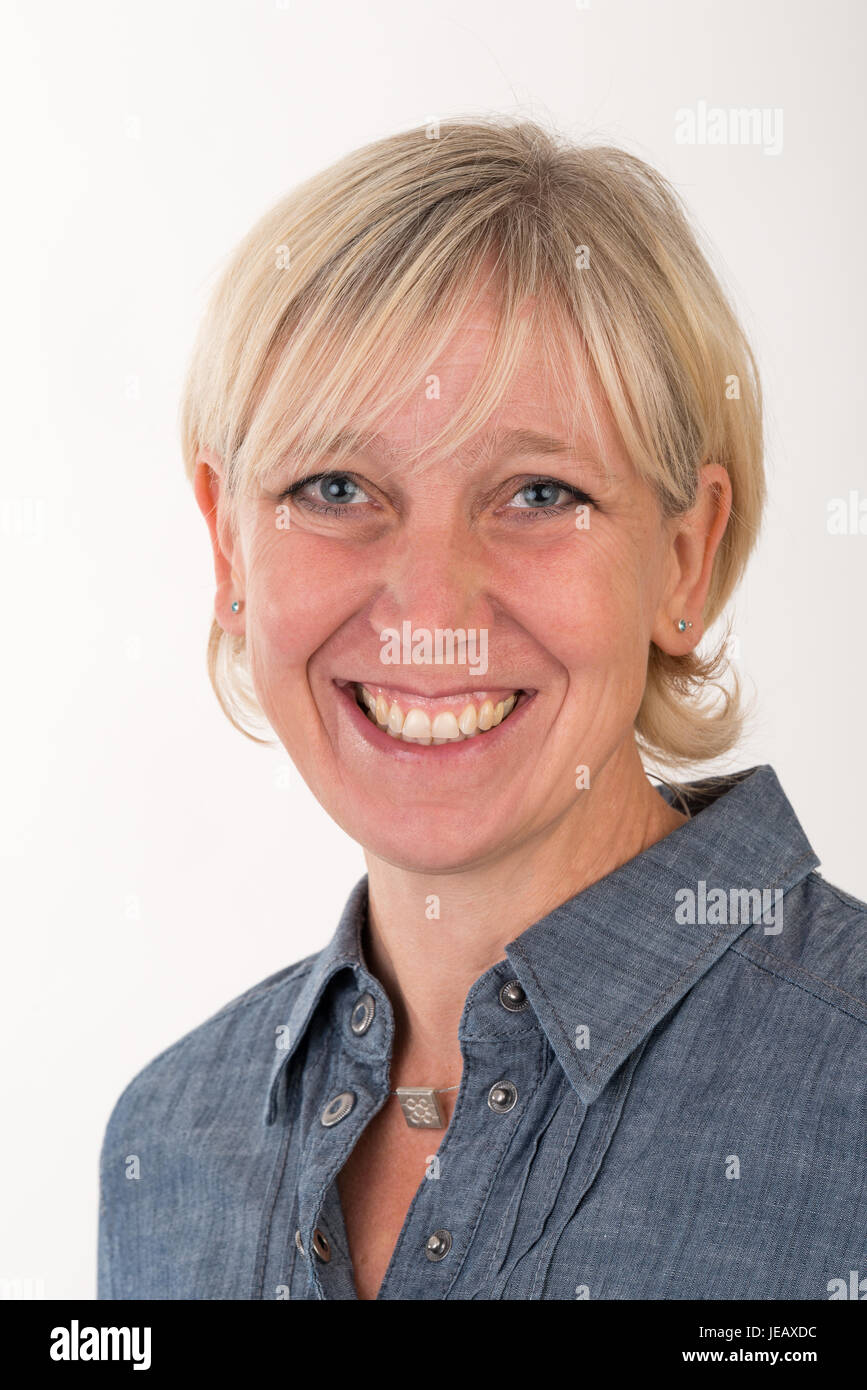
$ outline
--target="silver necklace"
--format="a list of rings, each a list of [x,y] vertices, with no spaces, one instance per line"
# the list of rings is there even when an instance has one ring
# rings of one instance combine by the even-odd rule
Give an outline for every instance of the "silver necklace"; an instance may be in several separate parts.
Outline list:
[[[411,1128],[445,1128],[445,1117],[442,1106],[438,1099],[439,1094],[459,1089],[460,1083],[454,1086],[442,1088],[422,1087],[401,1087],[389,1092],[389,1096],[397,1096],[407,1125]]]

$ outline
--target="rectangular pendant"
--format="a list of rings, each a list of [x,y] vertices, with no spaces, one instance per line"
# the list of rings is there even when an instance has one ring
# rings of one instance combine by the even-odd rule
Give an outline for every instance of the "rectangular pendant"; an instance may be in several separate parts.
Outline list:
[[[427,1087],[398,1087],[396,1092],[407,1126],[413,1128],[445,1128],[445,1117],[435,1089]]]

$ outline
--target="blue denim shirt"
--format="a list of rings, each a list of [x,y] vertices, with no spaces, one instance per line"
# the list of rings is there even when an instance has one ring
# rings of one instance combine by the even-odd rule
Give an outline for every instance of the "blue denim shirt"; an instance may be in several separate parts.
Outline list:
[[[521,933],[469,990],[458,1034],[465,1065],[449,1129],[432,1132],[432,1159],[413,1199],[378,1297],[382,1299],[743,1299],[867,1297],[865,1121],[867,907],[816,874],[817,859],[772,768],[766,765],[730,777],[691,784],[691,820]],[[352,1300],[356,1296],[336,1177],[371,1117],[387,1102],[394,1017],[385,991],[364,965],[360,942],[367,898],[365,879],[355,889],[327,947],[247,991],[150,1063],[126,1088],[110,1116],[101,1157],[100,1298]],[[373,1000],[372,1022],[359,1034],[350,1021],[362,994]],[[511,1109],[491,1108],[491,1090],[506,1081],[517,1095]],[[517,980],[526,1006],[509,1009],[501,992]]]

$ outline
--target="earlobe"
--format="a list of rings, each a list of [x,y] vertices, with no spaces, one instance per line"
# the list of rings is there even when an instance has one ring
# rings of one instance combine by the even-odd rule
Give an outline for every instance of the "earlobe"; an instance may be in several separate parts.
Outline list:
[[[699,631],[694,635],[690,635],[695,623],[686,617],[672,618],[666,607],[666,612],[658,617],[651,635],[652,642],[667,654],[674,656],[684,655],[695,648],[703,635],[703,625],[699,617]]]

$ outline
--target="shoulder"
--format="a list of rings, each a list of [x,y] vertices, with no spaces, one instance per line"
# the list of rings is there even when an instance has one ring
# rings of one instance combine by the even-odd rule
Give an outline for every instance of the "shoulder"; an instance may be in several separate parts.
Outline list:
[[[771,925],[756,921],[732,948],[758,968],[787,982],[789,986],[858,1024],[867,1025],[867,904],[824,879],[814,870],[786,893]]]
[[[132,1078],[114,1104],[106,1128],[105,1148],[112,1131],[134,1111],[142,1117],[157,1104],[163,1111],[170,1093],[187,1089],[196,1076],[214,1075],[222,1069],[214,1062],[225,1057],[228,1043],[234,1054],[249,1057],[253,1066],[258,1056],[263,1070],[270,1065],[274,1054],[275,1030],[283,1024],[318,955],[314,953],[259,982],[231,1000],[193,1029],[156,1056]]]

